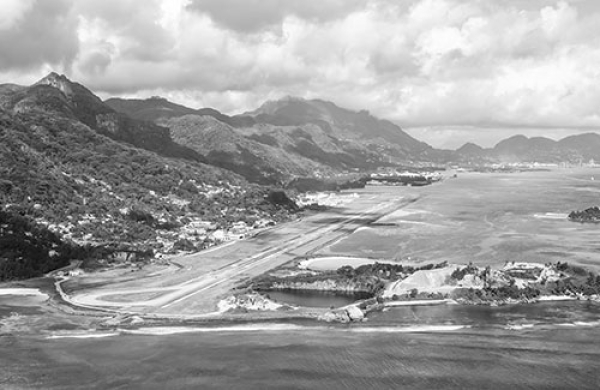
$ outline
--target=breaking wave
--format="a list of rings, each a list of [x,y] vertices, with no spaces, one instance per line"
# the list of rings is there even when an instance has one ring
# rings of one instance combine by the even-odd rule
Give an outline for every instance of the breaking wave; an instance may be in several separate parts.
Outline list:
[[[117,332],[112,332],[110,333],[87,333],[83,334],[79,333],[75,334],[60,334],[52,335],[45,337],[48,339],[55,339],[74,338],[78,339],[99,338],[103,338],[117,336],[121,333]]]
[[[547,323],[525,324],[507,324],[503,329],[509,330],[513,330],[518,331],[522,330],[539,329],[548,329],[571,328],[583,328],[596,327],[600,326],[600,320],[595,321],[577,321],[561,323]]]
[[[352,328],[348,330],[352,332],[363,333],[407,333],[430,332],[448,332],[471,328],[471,325],[418,325],[414,326],[392,326],[370,327],[362,327]]]
[[[303,330],[318,329],[318,327],[308,327],[291,324],[250,324],[246,325],[225,326],[217,327],[187,327],[183,326],[179,327],[149,327],[127,330],[119,330],[123,334],[146,335],[168,335],[186,333],[222,332],[248,332],[271,331],[296,331]]]
[[[354,327],[341,327],[321,325],[322,326],[305,326],[290,324],[250,324],[246,325],[215,327],[152,327],[129,330],[119,330],[122,334],[145,335],[166,335],[186,333],[227,332],[294,331],[302,331],[321,330],[345,332],[360,333],[402,333],[425,332],[448,332],[472,327],[468,325],[429,325],[407,326],[386,326],[364,327],[360,326]]]

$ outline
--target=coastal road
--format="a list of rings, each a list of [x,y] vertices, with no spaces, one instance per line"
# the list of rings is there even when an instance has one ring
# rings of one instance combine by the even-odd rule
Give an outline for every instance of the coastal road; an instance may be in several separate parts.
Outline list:
[[[99,289],[82,290],[70,296],[63,294],[63,298],[73,305],[88,308],[97,308],[120,312],[135,313],[147,315],[204,315],[215,312],[217,302],[243,280],[256,276],[291,260],[326,246],[351,233],[359,227],[374,221],[410,202],[406,199],[381,199],[376,195],[362,196],[343,210],[316,214],[301,221],[295,221],[273,229],[267,233],[243,241],[239,241],[173,260],[182,266],[181,270],[160,278],[147,279],[142,278],[134,282],[109,285]]]

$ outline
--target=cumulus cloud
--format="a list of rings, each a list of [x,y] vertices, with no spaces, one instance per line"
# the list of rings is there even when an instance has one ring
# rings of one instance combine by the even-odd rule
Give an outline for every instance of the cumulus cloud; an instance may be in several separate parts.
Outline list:
[[[139,61],[162,62],[171,55],[171,51],[176,43],[172,34],[159,23],[162,16],[161,2],[157,0],[145,0],[141,2],[137,0],[114,0],[92,1],[76,1],[75,6],[82,22],[80,37],[92,46],[100,45],[106,47],[106,43],[112,42],[114,47],[118,47],[120,57],[127,59],[134,59]]]
[[[147,96],[159,94],[194,107],[211,106],[232,114],[255,108],[262,101],[288,95],[327,99],[356,110],[365,108],[381,117],[392,119],[404,126],[429,130],[423,134],[458,134],[456,128],[482,128],[482,134],[501,128],[593,128],[600,125],[600,71],[600,6],[595,0],[412,0],[399,2],[392,0],[145,0],[2,0],[10,7],[0,18],[0,78],[18,71],[36,73],[51,66],[66,66],[70,76],[106,96]]]
[[[51,64],[61,68],[68,67],[72,62],[78,51],[79,42],[75,33],[77,24],[77,17],[71,11],[71,3],[67,0],[32,0],[18,1],[4,0],[2,4],[2,17],[0,17],[0,65],[0,71],[31,70],[46,64]]]
[[[188,7],[191,10],[207,15],[217,23],[229,29],[241,32],[254,32],[280,26],[286,17],[293,16],[303,19],[318,22],[324,22],[343,17],[363,3],[359,0],[292,1],[286,0],[192,0]]]
[[[30,10],[34,4],[34,0],[4,0],[2,4],[2,13],[0,13],[0,30],[4,30],[8,29],[12,27],[23,18],[24,14]]]

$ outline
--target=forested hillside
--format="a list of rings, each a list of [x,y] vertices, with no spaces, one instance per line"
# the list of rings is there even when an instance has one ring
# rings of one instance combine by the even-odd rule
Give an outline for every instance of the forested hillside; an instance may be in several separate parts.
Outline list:
[[[84,249],[76,245],[64,242],[58,235],[18,214],[0,210],[0,281],[36,277],[55,269],[68,265],[70,259],[76,258],[84,254]]]
[[[67,110],[48,110],[49,101],[42,99],[16,110],[0,110],[0,210],[15,216],[21,216],[39,232],[48,230],[57,236],[41,235],[52,245],[62,242],[78,245],[90,245],[141,254],[175,251],[182,246],[174,245],[184,237],[187,249],[201,249],[216,242],[206,234],[189,236],[184,228],[191,223],[208,223],[211,229],[227,229],[237,222],[243,222],[250,226],[258,221],[284,221],[295,211],[289,205],[273,200],[272,189],[251,184],[234,173],[186,158],[171,158],[110,137],[89,126]],[[8,236],[6,228],[0,235],[8,240],[0,241],[4,273],[0,278],[20,276],[28,277],[64,264],[65,258],[52,256],[47,259],[40,255],[47,248],[40,244],[15,243],[21,236]],[[19,268],[20,258],[39,259],[37,266]],[[15,245],[34,249],[35,256],[23,255],[26,251],[14,251]],[[71,109],[69,103],[60,107]]]
[[[240,115],[229,116],[212,109],[193,109],[156,97],[144,100],[136,99],[109,99],[105,103],[117,111],[138,119],[150,120],[169,129],[174,140],[189,147],[205,157],[208,163],[231,170],[254,182],[261,183],[289,183],[297,179],[319,179],[324,182],[344,173],[372,170],[382,166],[401,166],[418,162],[430,163],[447,159],[449,154],[434,149],[410,136],[392,122],[376,118],[365,111],[354,111],[338,107],[333,103],[320,100],[308,100],[290,97],[265,103],[256,110]]]

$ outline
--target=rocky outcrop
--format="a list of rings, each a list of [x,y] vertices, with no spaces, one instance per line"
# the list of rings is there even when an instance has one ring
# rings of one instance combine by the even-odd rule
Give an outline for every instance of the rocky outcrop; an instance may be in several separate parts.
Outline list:
[[[294,309],[291,307],[286,305],[282,305],[271,300],[258,293],[252,293],[250,294],[243,294],[232,296],[220,301],[218,304],[219,311],[223,312],[240,310],[243,311],[265,311],[288,310]]]
[[[38,85],[48,85],[60,90],[63,94],[69,98],[73,95],[73,90],[71,86],[71,82],[66,76],[58,74],[52,71],[51,73],[36,83]]]
[[[345,323],[358,322],[366,320],[366,315],[371,312],[380,310],[384,307],[381,300],[377,298],[370,298],[344,307],[328,311],[318,317],[318,320],[330,323],[334,322],[341,323]]]
[[[117,315],[117,316],[104,319],[104,321],[100,322],[97,327],[100,330],[112,329],[116,329],[121,327],[125,327],[129,328],[133,327],[137,327],[146,323],[144,319],[140,317],[135,315],[131,316],[127,315]]]
[[[568,216],[569,220],[576,222],[587,223],[600,223],[600,208],[596,206],[582,211],[575,211],[571,212]]]
[[[329,311],[318,317],[318,320],[323,321],[330,323],[334,322],[343,323],[358,322],[364,320],[366,312],[364,312],[358,307],[354,305],[350,305],[339,309]]]

